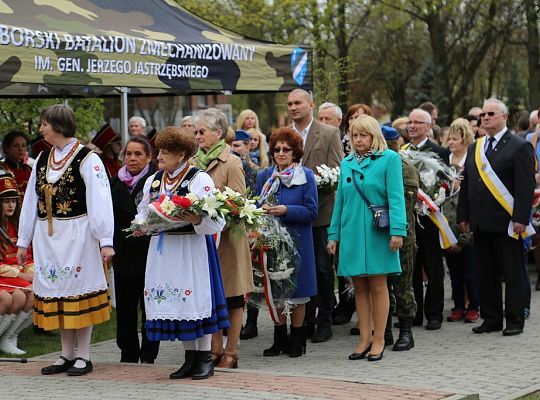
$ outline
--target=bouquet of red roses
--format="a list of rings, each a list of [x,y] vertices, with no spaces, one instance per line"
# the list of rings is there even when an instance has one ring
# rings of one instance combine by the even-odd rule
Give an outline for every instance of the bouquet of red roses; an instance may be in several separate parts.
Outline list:
[[[223,193],[216,189],[209,195],[201,198],[190,192],[185,196],[162,194],[159,199],[149,204],[147,216],[142,219],[135,219],[126,231],[144,230],[151,235],[161,232],[181,228],[189,224],[188,222],[179,220],[180,215],[191,213],[198,215],[206,215],[215,220],[224,218],[227,226],[238,232],[245,232],[258,226],[260,219],[265,212],[255,206],[255,200],[245,199],[241,194],[227,188]]]

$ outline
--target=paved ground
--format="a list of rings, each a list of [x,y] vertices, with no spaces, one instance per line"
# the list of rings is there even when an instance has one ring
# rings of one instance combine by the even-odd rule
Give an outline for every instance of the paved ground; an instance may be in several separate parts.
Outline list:
[[[352,324],[334,327],[334,336],[329,342],[321,344],[308,343],[307,356],[295,359],[284,356],[273,358],[261,357],[262,350],[271,344],[272,327],[268,316],[260,319],[259,337],[241,342],[239,369],[234,371],[218,370],[214,378],[197,382],[189,380],[170,381],[167,376],[181,364],[183,351],[180,343],[164,343],[154,366],[118,364],[119,352],[113,340],[93,346],[92,357],[96,370],[86,377],[70,378],[65,376],[45,377],[38,374],[40,368],[56,358],[57,354],[50,354],[30,360],[28,364],[0,363],[0,398],[45,399],[83,398],[87,400],[100,399],[233,399],[384,399],[432,399],[451,398],[511,399],[540,389],[540,292],[533,291],[532,312],[523,334],[515,337],[504,337],[499,333],[476,335],[471,332],[472,324],[444,322],[441,331],[427,331],[422,328],[414,328],[416,347],[408,352],[385,352],[383,361],[378,363],[364,361],[350,362],[346,356],[355,348],[356,338],[347,334]],[[536,282],[536,272],[531,270],[531,279]],[[447,310],[452,307],[447,299]]]

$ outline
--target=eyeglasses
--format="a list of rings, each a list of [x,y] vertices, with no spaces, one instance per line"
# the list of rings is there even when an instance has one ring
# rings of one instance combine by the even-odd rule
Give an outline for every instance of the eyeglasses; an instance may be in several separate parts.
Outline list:
[[[502,112],[497,112],[492,111],[488,112],[483,112],[479,114],[480,119],[481,118],[485,118],[486,116],[493,117],[493,116],[503,114]]]
[[[293,149],[284,147],[283,148],[277,147],[273,150],[274,153],[278,153],[282,152],[284,153],[288,153],[293,151]]]
[[[207,132],[206,131],[205,129],[201,129],[199,130],[195,130],[194,133],[195,136],[199,135],[203,135]]]
[[[418,121],[408,121],[407,120],[406,125],[416,125],[429,124],[428,122]]]

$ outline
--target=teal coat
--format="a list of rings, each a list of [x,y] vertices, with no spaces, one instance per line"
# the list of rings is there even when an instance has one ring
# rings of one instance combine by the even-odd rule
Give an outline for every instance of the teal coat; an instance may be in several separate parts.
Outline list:
[[[328,239],[339,242],[339,257],[338,276],[355,276],[389,274],[400,273],[401,269],[398,251],[392,252],[389,248],[390,236],[407,236],[407,228],[401,159],[395,151],[385,150],[369,157],[358,164],[353,153],[341,161],[340,175],[331,224],[328,230]],[[390,230],[377,230],[372,227],[373,214],[358,192],[353,182],[353,170],[357,184],[369,201],[376,206],[389,205],[390,225]]]

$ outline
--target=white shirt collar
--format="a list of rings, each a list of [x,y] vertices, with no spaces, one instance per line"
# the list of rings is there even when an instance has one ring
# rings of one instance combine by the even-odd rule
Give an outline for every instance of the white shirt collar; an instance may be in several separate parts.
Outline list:
[[[296,127],[295,123],[293,121],[293,130],[294,130],[302,136],[304,146],[305,146],[307,139],[308,134],[314,120],[313,116],[309,124],[301,131],[299,131]]]
[[[180,164],[180,166],[171,173],[168,175],[172,178],[176,177],[184,168],[186,164],[186,162],[184,162]]]
[[[69,153],[73,147],[73,146],[77,141],[76,137],[75,139],[74,137],[73,140],[67,143],[64,147],[60,148],[55,146],[54,147],[56,153],[62,155]]]
[[[493,137],[494,139],[492,147],[495,148],[501,139],[504,134],[506,133],[507,129],[505,126],[504,128],[495,135]],[[488,145],[489,147],[489,136],[488,136],[485,142],[485,148],[486,150]]]
[[[427,136],[426,138],[416,145],[415,145],[411,142],[410,146],[414,146],[418,149],[419,149],[424,146],[427,142],[429,138]]]

